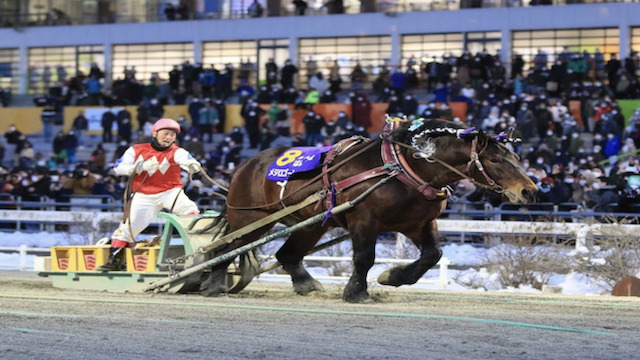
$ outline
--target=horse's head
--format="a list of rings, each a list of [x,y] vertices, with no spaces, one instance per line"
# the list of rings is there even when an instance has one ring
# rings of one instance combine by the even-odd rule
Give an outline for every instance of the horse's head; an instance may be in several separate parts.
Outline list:
[[[526,204],[534,201],[537,187],[521,168],[518,163],[519,157],[503,143],[504,137],[493,137],[481,131],[477,131],[462,124],[436,119],[426,120],[420,119],[403,123],[392,133],[392,139],[397,143],[405,143],[407,158],[412,158],[411,163],[424,179],[434,186],[444,186],[462,178],[470,178],[476,185],[506,196],[511,203],[518,204]],[[439,166],[445,170],[434,171],[434,166]],[[426,166],[420,161],[425,161],[431,165]]]
[[[471,164],[470,171],[471,176],[478,181],[487,185],[492,186],[492,180],[497,184],[499,191],[513,204],[527,204],[535,201],[537,186],[523,170],[519,164],[519,156],[502,143],[502,139],[492,137],[480,131],[476,136],[478,157],[479,163]]]

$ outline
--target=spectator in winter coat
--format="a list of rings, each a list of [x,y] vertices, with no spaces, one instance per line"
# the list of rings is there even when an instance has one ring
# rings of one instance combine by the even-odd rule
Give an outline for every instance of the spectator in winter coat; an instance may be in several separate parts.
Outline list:
[[[294,77],[298,72],[298,68],[294,65],[290,59],[287,59],[284,65],[281,70],[281,83],[283,90],[294,86]]]
[[[319,71],[309,79],[309,89],[316,89],[319,94],[323,94],[329,87],[329,83],[327,79],[323,76],[322,72]]]
[[[52,145],[53,154],[55,154],[58,164],[62,163],[66,161],[68,157],[65,148],[65,135],[63,131],[59,131],[56,136],[53,140]]]
[[[102,139],[104,143],[108,143],[113,142],[113,137],[112,130],[114,122],[116,122],[116,115],[109,109],[104,112],[101,119],[101,123],[103,131]]]
[[[394,69],[393,73],[390,75],[389,82],[389,87],[396,92],[399,96],[403,94],[407,87],[407,75],[400,70],[402,69]]]
[[[215,107],[211,102],[207,102],[206,106],[200,109],[199,112],[198,129],[204,143],[206,138],[208,138],[208,143],[212,143],[213,139],[213,130],[214,126],[218,124],[219,120],[218,117],[218,113]]]
[[[71,127],[75,133],[78,141],[79,147],[84,145],[83,139],[84,133],[88,128],[88,121],[85,116],[82,109],[74,119]]]
[[[305,127],[305,142],[307,146],[315,146],[318,142],[322,142],[322,138],[321,133],[322,128],[325,124],[324,118],[319,114],[314,113],[313,111],[309,111],[306,116],[302,120]]]
[[[418,107],[419,105],[417,100],[413,95],[412,93],[408,93],[404,96],[404,100],[402,102],[402,106],[401,111],[404,115],[409,116],[416,116],[418,113]]]
[[[53,106],[51,105],[46,105],[43,109],[41,115],[41,119],[43,126],[44,137],[46,142],[51,141],[53,134],[53,129],[57,115]]]
[[[91,157],[91,161],[89,167],[90,171],[96,173],[103,173],[106,166],[106,153],[101,143],[96,145],[96,149],[92,152]]]
[[[78,141],[74,131],[72,129],[69,133],[65,135],[64,140],[64,147],[67,154],[68,162],[71,163],[75,163],[76,159],[76,153],[78,146]]]
[[[117,121],[118,130],[117,131],[119,139],[123,139],[128,142],[132,141],[131,140],[132,130],[131,115],[129,111],[125,109],[119,111],[116,117]]]
[[[222,135],[225,131],[226,117],[226,106],[225,102],[217,98],[214,102],[214,106],[218,114],[218,121],[217,125],[214,126],[214,131]]]
[[[608,210],[607,205],[618,202],[618,195],[615,186],[608,185],[608,177],[600,176],[591,184],[584,185],[584,199],[587,206],[597,212],[603,212]]]
[[[361,126],[365,128],[369,128],[372,124],[371,119],[372,104],[366,97],[364,94],[356,94],[352,97],[352,101],[353,123],[357,126]]]
[[[547,177],[541,179],[538,185],[539,192],[538,193],[538,202],[558,204],[564,202],[568,201],[568,195],[565,187],[561,184],[557,184],[553,178]]]
[[[608,133],[607,135],[607,139],[605,143],[604,151],[604,155],[607,157],[617,155],[621,147],[621,145],[619,137],[613,133]]]
[[[86,166],[78,166],[73,172],[73,177],[63,186],[67,189],[71,189],[73,194],[87,195],[92,194],[92,189],[96,179],[89,170]]]
[[[145,126],[145,124],[149,122],[149,118],[148,107],[144,101],[142,101],[137,108],[137,113],[138,129],[143,130]]]

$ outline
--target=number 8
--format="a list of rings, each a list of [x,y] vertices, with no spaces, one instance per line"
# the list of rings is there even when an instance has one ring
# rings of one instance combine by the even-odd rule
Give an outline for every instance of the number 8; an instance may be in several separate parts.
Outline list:
[[[302,150],[289,150],[285,152],[276,160],[276,165],[280,166],[284,166],[295,161],[297,157],[298,157],[302,154]]]

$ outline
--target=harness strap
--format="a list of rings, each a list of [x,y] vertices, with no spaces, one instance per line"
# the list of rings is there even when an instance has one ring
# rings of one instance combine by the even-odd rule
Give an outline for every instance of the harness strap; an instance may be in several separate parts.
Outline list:
[[[470,154],[470,160],[467,164],[465,172],[470,176],[470,169],[473,163],[483,176],[487,182],[489,188],[494,191],[499,192],[502,190],[502,187],[497,184],[487,173],[484,168],[480,159],[480,155],[488,148],[488,143],[479,151],[477,151],[477,145],[478,141],[477,137],[472,140]]]
[[[425,181],[421,179],[419,175],[415,173],[400,150],[399,146],[389,141],[384,141],[381,147],[381,153],[384,163],[388,165],[394,164],[398,164],[402,172],[397,176],[400,181],[409,186],[415,188],[424,196],[429,200],[442,199],[446,199],[450,197],[450,192],[446,191],[441,191],[435,188]]]
[[[336,195],[343,189],[339,185],[334,183],[332,185],[330,178],[331,173],[330,166],[333,165],[333,162],[340,154],[348,149],[362,140],[360,137],[352,137],[340,141],[336,144],[328,151],[323,164],[323,173],[322,180],[325,189],[328,189],[328,195],[325,199],[325,208],[329,210],[327,214],[331,213],[331,209],[336,206]],[[316,204],[316,208],[320,207],[320,201]],[[325,222],[329,219],[326,217]]]
[[[373,178],[386,175],[397,169],[397,167],[383,165],[352,176],[346,179],[340,181],[334,184],[336,191],[340,192],[348,188],[357,184]]]
[[[271,223],[279,220],[299,210],[324,198],[326,195],[324,191],[320,191],[309,196],[299,203],[286,207],[267,216],[259,220],[237,230],[231,233],[227,234],[199,249],[203,252],[207,252],[212,250],[221,245],[230,243],[235,240],[260,228]]]

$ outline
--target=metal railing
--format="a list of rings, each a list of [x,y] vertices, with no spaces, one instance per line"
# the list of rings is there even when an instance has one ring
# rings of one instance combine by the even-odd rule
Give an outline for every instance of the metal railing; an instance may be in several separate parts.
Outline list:
[[[597,218],[604,218],[608,217],[621,219],[625,218],[632,221],[640,216],[640,204],[635,204],[623,210],[618,208],[617,203],[608,204],[606,212],[597,211],[587,208],[583,205],[578,203],[536,203],[528,205],[513,205],[509,203],[503,203],[496,207],[484,202],[462,202],[458,203],[450,203],[441,218],[448,218],[452,219],[461,218],[473,220],[500,220],[504,221],[515,220],[543,220],[554,222],[581,222]]]
[[[89,194],[85,195],[74,194],[68,195],[61,195],[56,199],[45,196],[41,196],[38,201],[29,200],[25,200],[21,197],[6,193],[0,193],[0,209],[17,210],[48,210],[71,211],[122,211],[123,205],[121,200],[117,200],[109,195],[93,195]]]

